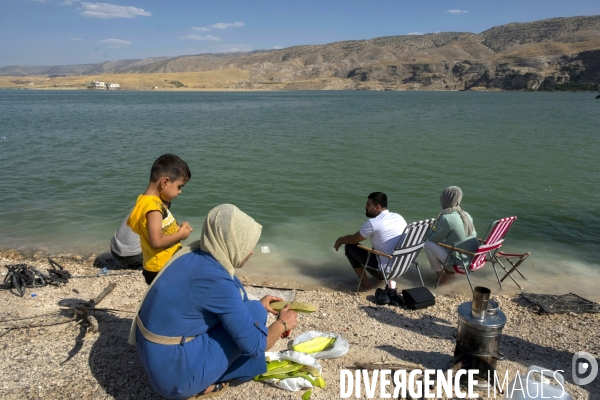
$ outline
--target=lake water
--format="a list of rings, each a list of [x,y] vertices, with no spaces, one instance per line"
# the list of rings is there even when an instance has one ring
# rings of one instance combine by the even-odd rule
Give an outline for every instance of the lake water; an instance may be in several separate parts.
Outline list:
[[[529,279],[524,284],[526,291],[552,293],[574,292],[594,299],[600,276],[597,253],[600,248],[600,105],[591,93],[436,92],[236,92],[218,93],[42,91],[0,91],[0,164],[4,181],[0,193],[0,248],[88,254],[106,252],[112,235],[147,183],[151,163],[163,153],[175,153],[188,162],[193,176],[171,208],[178,222],[189,221],[194,229],[191,239],[197,239],[206,213],[219,203],[233,203],[263,225],[263,233],[251,263],[242,271],[278,280],[292,279],[330,287],[353,287],[356,280],[342,251],[336,253],[332,245],[338,236],[356,232],[365,220],[364,204],[370,191],[387,192],[390,210],[402,214],[408,222],[434,217],[440,212],[439,195],[450,184],[464,189],[462,207],[472,215],[480,238],[495,219],[518,215],[503,250],[533,253],[521,268]],[[498,289],[492,269],[488,267],[472,276],[476,284]],[[467,291],[468,283],[461,275],[441,291]],[[434,280],[423,252],[419,257],[427,286],[433,287]],[[401,287],[418,285],[417,273],[411,270],[399,283]],[[505,291],[517,290],[513,283],[505,280]],[[261,253],[260,246],[269,246],[270,253]]]

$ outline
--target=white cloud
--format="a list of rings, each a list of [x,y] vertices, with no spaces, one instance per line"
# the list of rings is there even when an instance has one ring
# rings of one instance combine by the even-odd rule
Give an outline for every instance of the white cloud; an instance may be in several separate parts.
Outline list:
[[[216,36],[212,36],[210,35],[206,36],[194,35],[190,34],[185,36],[180,37],[180,39],[196,40],[203,41],[219,41],[223,40],[220,37]]]
[[[407,35],[424,35],[424,33],[422,32],[409,32],[411,33],[407,33]]]
[[[73,4],[78,2],[81,0],[65,0],[59,3],[61,5],[73,5]]]
[[[235,22],[233,23],[217,23],[211,26],[212,28],[219,29],[226,29],[230,27],[241,27],[246,25],[242,22]]]
[[[210,31],[210,29],[205,27],[192,27],[191,29],[194,31],[201,32],[205,32]]]
[[[283,46],[273,46],[273,49],[283,49]]]
[[[83,41],[83,39],[81,38],[71,38],[68,40],[73,41]]]
[[[235,44],[229,46],[221,47],[216,49],[217,52],[227,53],[232,52],[247,52],[252,50],[252,47],[248,45],[242,44]]]
[[[109,47],[114,48],[119,48],[132,45],[132,43],[133,42],[124,40],[118,39],[104,39],[106,40],[101,40],[97,42],[100,43],[109,45]]]
[[[443,12],[446,12],[444,13],[459,14],[463,13],[467,13],[469,12],[465,10],[455,9],[450,9]]]
[[[137,16],[151,16],[151,13],[140,8],[129,6],[122,6],[105,3],[97,3],[81,2],[82,11],[79,13],[86,17],[106,19],[119,18],[133,18]]]

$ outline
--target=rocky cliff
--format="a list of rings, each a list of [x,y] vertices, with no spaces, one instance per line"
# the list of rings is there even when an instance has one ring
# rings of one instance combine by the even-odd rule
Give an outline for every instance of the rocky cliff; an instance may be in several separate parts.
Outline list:
[[[325,45],[296,46],[279,50],[242,53],[214,54],[134,60],[125,60],[89,65],[49,67],[7,67],[0,69],[0,75],[17,76],[52,74],[95,75],[106,73],[148,74],[153,73],[173,73],[236,69],[249,72],[247,78],[228,83],[228,88],[316,89],[427,90],[466,90],[471,89],[534,90],[554,88],[561,85],[600,85],[600,16],[585,17],[558,18],[526,23],[516,23],[495,27],[478,34],[460,32],[384,37],[367,40],[338,42]]]

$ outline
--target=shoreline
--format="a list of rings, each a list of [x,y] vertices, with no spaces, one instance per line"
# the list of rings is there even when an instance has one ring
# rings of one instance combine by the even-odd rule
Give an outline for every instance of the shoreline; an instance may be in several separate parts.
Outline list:
[[[299,263],[297,259],[291,259],[287,257],[273,257],[272,253],[265,254],[255,251],[255,255],[249,260],[248,265],[239,270],[236,274],[244,284],[292,289],[317,290],[332,292],[355,293],[359,280],[343,255],[335,254],[323,264]],[[501,289],[490,263],[472,276],[473,286],[485,286],[491,290],[493,296],[515,296],[522,292],[531,293],[560,295],[570,293],[574,293],[588,300],[600,303],[600,295],[590,278],[589,272],[581,271],[582,263],[564,265],[559,269],[549,265],[547,260],[532,254],[519,269],[528,279],[524,280],[515,273],[516,280],[523,287],[523,291],[509,278],[505,279]],[[9,249],[0,247],[0,259],[13,260],[12,264],[27,262],[47,263],[46,258],[60,259],[92,266],[98,270],[105,267],[110,271],[121,271],[124,267],[121,263],[114,259],[108,248],[100,249],[96,253],[86,252],[77,253],[61,252],[54,253],[38,249]],[[470,296],[470,288],[466,276],[457,274],[449,276],[450,282],[435,288],[437,278],[430,269],[425,255],[422,251],[417,259],[425,286],[436,295],[451,296]],[[415,268],[411,267],[404,275],[396,279],[398,290],[421,286],[421,281]],[[371,278],[372,290],[385,284]],[[497,267],[501,277],[505,274],[501,268]],[[7,271],[0,265],[0,273]]]
[[[45,399],[65,398],[92,399],[161,399],[152,389],[141,365],[135,347],[127,344],[127,336],[131,322],[131,312],[135,310],[147,287],[140,271],[122,270],[106,276],[96,277],[99,267],[86,259],[76,260],[72,256],[54,259],[73,275],[90,278],[73,278],[65,285],[28,288],[25,297],[19,297],[6,290],[0,290],[0,300],[3,305],[0,315],[0,324],[34,321],[49,317],[52,313],[68,316],[69,312],[58,307],[94,298],[112,282],[117,286],[102,302],[101,306],[121,311],[112,313],[96,312],[100,333],[87,332],[85,325],[76,321],[48,326],[0,331],[0,354],[5,366],[0,372],[0,396],[4,399],[38,398]],[[300,315],[298,327],[290,337],[290,341],[306,330],[340,333],[350,344],[350,352],[339,359],[320,360],[327,388],[313,390],[313,399],[340,399],[340,369],[353,369],[355,363],[387,361],[419,364],[428,369],[448,369],[455,345],[453,336],[457,326],[457,305],[471,300],[469,296],[437,294],[435,306],[414,311],[401,307],[375,305],[372,290],[356,293],[322,289],[312,290],[296,291],[296,300],[316,305],[317,313]],[[517,371],[524,373],[530,364],[554,370],[563,370],[566,390],[576,399],[591,400],[600,392],[600,377],[584,387],[573,385],[571,359],[576,351],[585,351],[600,359],[600,347],[596,335],[600,328],[600,314],[537,314],[533,309],[521,306],[515,296],[501,295],[495,298],[507,317],[500,344],[500,351],[505,354],[506,360],[498,362],[497,368],[500,375],[508,373],[511,381]],[[241,384],[235,382],[223,399],[246,399],[259,394],[261,398],[298,400],[302,393],[290,392],[253,381]],[[0,255],[0,265],[26,262],[43,270],[49,267],[46,259],[15,259],[5,252]],[[273,350],[284,350],[289,342],[281,339]],[[246,285],[252,284],[252,279],[246,279]],[[486,392],[478,392],[485,400]],[[274,321],[271,315],[268,324]]]

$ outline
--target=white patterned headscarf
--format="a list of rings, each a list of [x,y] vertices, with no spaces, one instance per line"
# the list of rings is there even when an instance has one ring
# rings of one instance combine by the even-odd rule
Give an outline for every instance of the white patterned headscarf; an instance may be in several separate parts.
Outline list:
[[[459,212],[463,223],[465,234],[469,238],[474,230],[474,226],[460,206],[463,194],[461,189],[456,186],[450,186],[442,193],[440,197],[440,201],[443,211],[438,215],[438,219],[445,214],[449,214],[455,211]]]
[[[202,228],[200,242],[200,249],[211,254],[227,271],[233,277],[236,268],[239,268],[242,262],[251,252],[260,238],[262,226],[256,222],[249,216],[240,210],[236,206],[229,204],[223,204],[214,208],[209,212]]]

